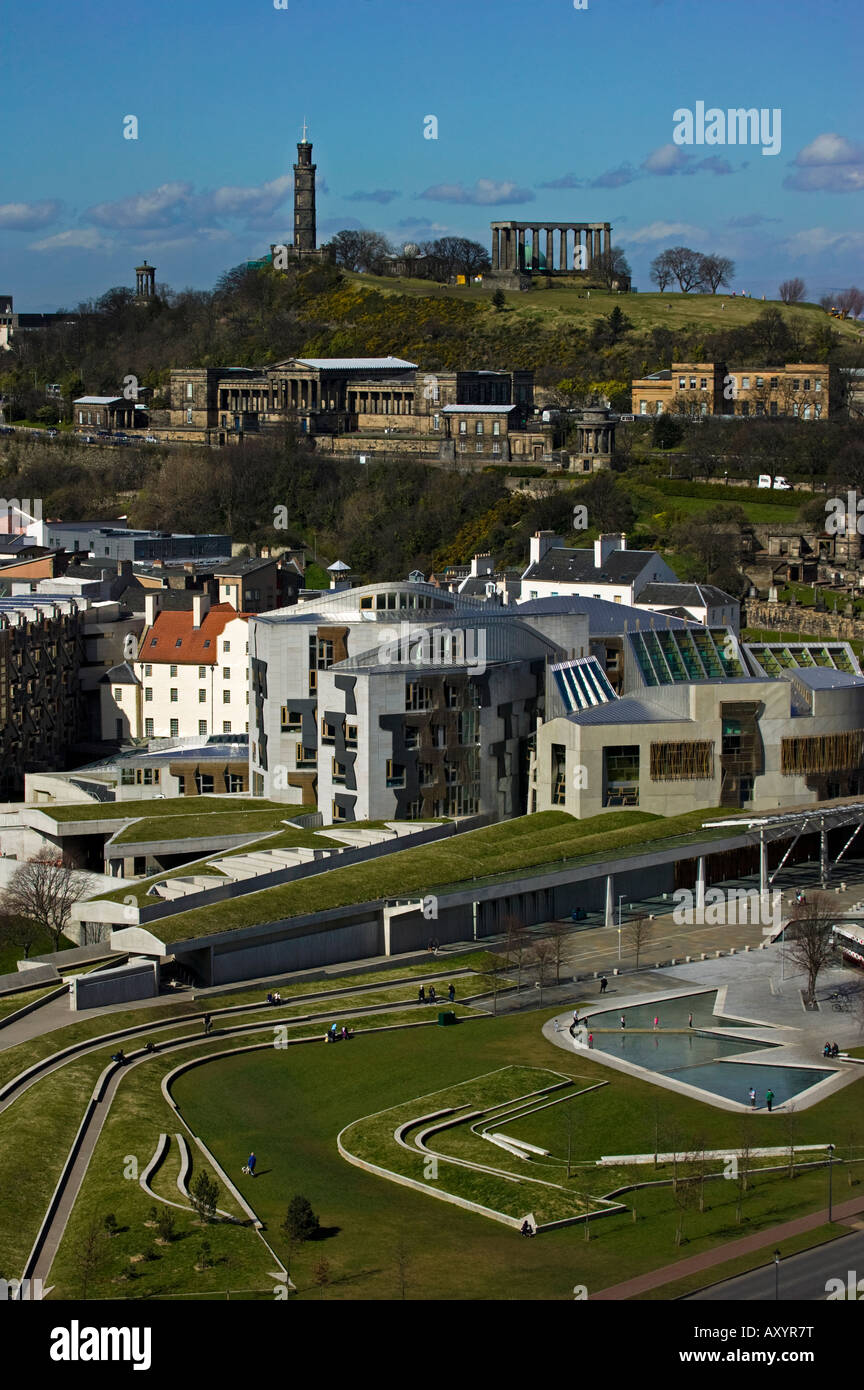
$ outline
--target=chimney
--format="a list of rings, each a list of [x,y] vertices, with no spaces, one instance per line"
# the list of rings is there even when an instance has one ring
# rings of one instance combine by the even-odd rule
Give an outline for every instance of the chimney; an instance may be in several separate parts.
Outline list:
[[[535,533],[530,542],[529,564],[533,565],[540,562],[547,551],[551,548],[562,544],[562,538],[549,530],[542,530]]]
[[[622,533],[601,534],[594,542],[594,565],[596,569],[601,569],[605,563],[608,556],[616,550],[626,550],[626,535]]]
[[[145,618],[147,627],[152,626],[158,613],[161,609],[162,601],[162,592],[157,590],[145,593]]]
[[[483,553],[474,555],[471,565],[471,576],[475,577],[493,574],[493,565],[490,553]]]
[[[210,607],[210,599],[209,594],[203,593],[197,593],[193,595],[193,629],[200,629],[204,618]]]

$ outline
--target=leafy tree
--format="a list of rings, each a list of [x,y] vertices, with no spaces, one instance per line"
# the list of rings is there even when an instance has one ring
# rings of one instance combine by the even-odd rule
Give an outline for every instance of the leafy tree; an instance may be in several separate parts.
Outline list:
[[[499,286],[495,291],[492,297],[492,302],[497,312],[503,310],[506,306],[506,297],[504,291]]]
[[[202,1169],[194,1180],[190,1188],[190,1199],[195,1210],[201,1219],[210,1222],[214,1220],[219,1193],[218,1184],[210,1176],[206,1170]]]
[[[157,1223],[158,1238],[168,1244],[174,1239],[176,1224],[174,1214],[170,1207],[162,1206],[158,1210]]]
[[[288,1206],[285,1218],[282,1224],[282,1229],[289,1241],[293,1243],[301,1243],[315,1238],[319,1230],[319,1219],[313,1210],[308,1198],[302,1195],[295,1195],[291,1200]]]
[[[600,256],[593,259],[591,263],[591,270],[606,286],[611,291],[617,282],[625,281],[629,284],[632,272],[625,254],[620,246],[612,246],[608,252],[603,252]]]
[[[608,470],[600,470],[568,496],[570,500],[574,498],[587,507],[590,528],[605,532],[625,532],[631,529],[636,517],[635,507],[627,490]]]
[[[667,413],[660,413],[654,417],[652,428],[652,443],[654,447],[666,450],[674,448],[683,438],[683,427],[679,421]]]
[[[380,273],[392,249],[386,238],[376,232],[362,229],[354,230],[347,229],[336,233],[329,243],[335,263],[355,272]]]

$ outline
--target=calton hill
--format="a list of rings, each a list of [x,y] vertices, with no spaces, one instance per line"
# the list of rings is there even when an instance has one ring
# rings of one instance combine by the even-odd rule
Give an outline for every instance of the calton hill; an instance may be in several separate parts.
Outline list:
[[[121,450],[85,447],[71,431],[71,402],[79,393],[117,393],[131,372],[155,411],[166,408],[170,368],[232,364],[258,367],[298,356],[402,356],[423,369],[532,369],[538,400],[566,411],[602,399],[624,415],[631,410],[631,380],[682,362],[732,361],[738,367],[804,362],[864,368],[861,323],[801,298],[803,284],[772,303],[711,289],[616,293],[595,278],[592,285],[535,276],[530,291],[503,290],[488,279],[460,284],[326,264],[277,272],[263,263],[230,269],[210,292],[163,288],[144,306],[122,287],[80,307],[75,321],[16,337],[0,368],[6,423],[59,426],[55,440],[19,429],[0,439],[0,483],[6,497],[39,497],[46,518],[127,517],[130,525],[176,530],[227,532],[249,547],[273,542],[273,511],[285,507],[289,527],[275,538],[327,563],[338,555],[365,581],[385,580],[419,567],[427,573],[490,550],[499,566],[523,567],[531,534],[541,528],[572,535],[575,498],[587,506],[589,527],[573,537],[581,545],[603,530],[627,531],[629,546],[662,549],[682,579],[711,580],[741,595],[750,590],[741,562],[758,524],[784,523],[818,530],[827,497],[864,489],[864,440],[835,386],[828,420],[641,418],[618,426],[613,470],[577,484],[556,470],[447,464],[448,486],[441,488],[441,466],[398,455],[367,463],[317,454],[289,430],[223,449],[143,444]],[[795,488],[788,492],[758,490],[756,479],[781,473]],[[45,383],[59,383],[62,395],[46,404]]]

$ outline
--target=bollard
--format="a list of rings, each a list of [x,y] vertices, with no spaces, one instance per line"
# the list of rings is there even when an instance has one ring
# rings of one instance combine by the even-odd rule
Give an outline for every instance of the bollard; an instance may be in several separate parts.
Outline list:
[[[702,952],[700,956],[700,960],[704,961],[708,958],[707,953],[703,952]]]
[[[750,944],[746,944],[748,945],[745,945],[744,950],[746,952],[750,952],[751,948]]]
[[[620,968],[616,966],[613,970],[613,975],[616,976],[620,975],[622,973]]]
[[[715,953],[716,958],[721,958],[723,954],[722,950],[717,950]]]
[[[688,955],[684,957],[685,963],[692,963],[692,957]]]
[[[729,954],[732,955],[736,954],[736,949],[738,948],[730,948]]]

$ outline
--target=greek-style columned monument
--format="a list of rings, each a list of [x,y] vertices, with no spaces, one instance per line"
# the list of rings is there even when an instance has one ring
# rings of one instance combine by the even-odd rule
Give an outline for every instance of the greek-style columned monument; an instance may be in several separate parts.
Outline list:
[[[589,280],[597,280],[597,264],[611,252],[611,223],[539,222],[500,221],[491,223],[491,275],[498,279],[507,279],[516,284],[525,282],[525,276],[579,276]],[[622,277],[621,289],[629,289],[629,279]]]

